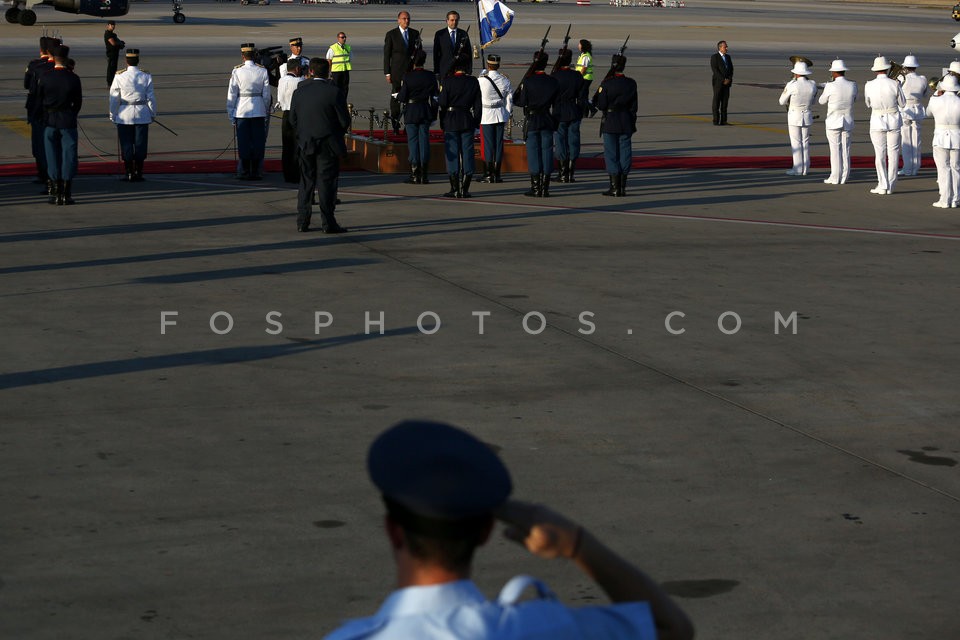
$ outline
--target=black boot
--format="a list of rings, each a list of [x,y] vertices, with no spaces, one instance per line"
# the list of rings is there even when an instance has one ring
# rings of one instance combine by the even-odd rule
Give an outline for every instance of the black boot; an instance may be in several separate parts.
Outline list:
[[[443,193],[444,197],[453,198],[459,197],[458,194],[460,187],[459,180],[459,176],[456,174],[449,174],[450,191]]]
[[[549,187],[551,179],[551,175],[549,173],[545,174],[540,174],[540,188],[538,196],[543,197],[549,197]]]
[[[469,189],[472,179],[472,175],[468,174],[462,176],[461,188],[458,197],[461,198],[469,198],[473,196],[469,193]]]
[[[58,180],[55,181],[51,180],[51,187],[48,199],[48,204],[55,205],[58,203],[59,196],[62,189],[62,181]]]
[[[494,167],[494,183],[502,183],[503,181],[501,175],[501,171],[502,161],[496,163]]]
[[[566,183],[567,181],[566,175],[567,167],[567,161],[564,159],[560,159],[559,162],[557,181],[561,183]]]
[[[250,180],[250,162],[247,160],[241,160],[241,168],[240,175],[238,175],[238,180]]]
[[[145,181],[143,174],[144,160],[135,160],[133,163],[134,168],[132,181],[137,182],[141,182]]]
[[[480,180],[480,182],[487,183],[494,183],[494,173],[493,164],[488,161],[485,165],[484,175]]]
[[[609,181],[610,185],[608,190],[602,193],[602,195],[607,196],[616,196],[618,192],[619,186],[619,174],[609,174]]]
[[[418,176],[419,170],[419,165],[411,164],[410,174],[408,178],[403,182],[406,184],[419,184]]]
[[[619,176],[617,195],[619,197],[626,197],[626,192],[625,192],[628,174],[622,172]]]
[[[72,205],[76,203],[72,197],[72,180],[66,180],[63,184],[63,189],[58,199],[58,204],[63,205]]]
[[[426,164],[419,164],[419,172],[418,176],[419,184],[430,184],[428,175],[429,171],[428,163]]]
[[[530,190],[524,193],[523,195],[529,197],[538,197],[540,188],[539,184],[540,180],[540,174],[530,174],[530,182],[531,186]]]
[[[133,162],[129,160],[124,160],[124,175],[121,179],[121,181],[132,182],[133,178],[134,171]]]
[[[48,178],[46,181],[46,189],[42,195],[47,195],[48,197],[55,196],[55,181]]]
[[[575,160],[569,159],[567,162],[567,175],[566,175],[568,183],[574,183],[575,181],[574,177],[575,169]]]
[[[249,180],[254,181],[258,181],[262,180],[262,176],[260,172],[260,160],[249,160]]]

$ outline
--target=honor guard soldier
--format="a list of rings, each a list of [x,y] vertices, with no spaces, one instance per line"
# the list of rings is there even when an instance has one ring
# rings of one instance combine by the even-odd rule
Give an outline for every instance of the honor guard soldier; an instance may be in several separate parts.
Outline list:
[[[228,117],[235,126],[238,152],[241,163],[241,180],[261,180],[260,167],[265,154],[266,134],[266,121],[271,103],[271,95],[268,72],[265,68],[253,61],[256,48],[254,43],[243,43],[241,47],[241,55],[244,62],[233,69],[228,87],[226,108]]]
[[[556,153],[559,163],[558,181],[562,183],[574,183],[575,164],[580,154],[581,138],[580,129],[586,103],[588,99],[587,89],[589,85],[582,74],[570,68],[572,52],[565,48],[558,53],[557,70],[551,75],[559,82],[559,91],[557,99],[553,106],[553,115],[557,122]]]
[[[939,193],[939,198],[932,206],[939,208],[955,208],[960,206],[960,98],[957,94],[960,89],[960,83],[954,75],[948,74],[939,82],[937,94],[929,99],[926,113],[934,118],[935,124],[933,135],[933,154],[937,169]]]
[[[302,36],[289,38],[289,43],[290,55],[288,56],[288,60],[293,59],[299,61],[301,68],[301,76],[306,76],[309,66],[309,57],[302,54],[303,44]]]
[[[585,87],[584,89],[585,95],[589,96],[589,90],[594,78],[594,71],[592,51],[592,44],[589,40],[581,39],[578,44],[579,55],[576,64],[576,70],[582,75],[585,82]],[[584,113],[586,114],[589,108],[589,104],[584,103]]]
[[[847,182],[850,171],[851,136],[854,126],[853,106],[858,96],[858,88],[856,83],[845,78],[846,67],[843,60],[835,59],[830,68],[833,80],[825,84],[818,102],[827,105],[827,112],[825,120],[826,135],[829,142],[831,170],[830,176],[823,181],[827,184],[843,184]]]
[[[300,180],[300,169],[297,154],[296,133],[289,121],[289,113],[292,97],[294,92],[304,78],[302,76],[302,68],[298,59],[289,59],[286,63],[286,73],[279,79],[277,94],[277,105],[282,113],[281,133],[282,141],[282,168],[285,182],[294,184],[298,184]]]
[[[545,74],[545,70],[548,60],[548,55],[541,51],[536,51],[529,75],[523,79],[514,94],[514,104],[523,108],[526,122],[526,131],[525,144],[531,187],[524,195],[530,197],[549,197],[550,174],[553,168],[553,136],[557,126],[551,112],[551,108],[559,92],[559,84],[556,78]]]
[[[887,76],[891,65],[885,56],[877,56],[871,69],[876,74],[876,78],[865,83],[864,96],[867,108],[871,109],[870,135],[875,151],[875,161],[878,183],[870,192],[881,195],[892,194],[897,178],[898,164],[901,141],[902,118],[900,112],[906,103],[900,84]]]
[[[52,190],[52,183],[47,175],[46,154],[44,143],[44,136],[45,126],[43,110],[37,99],[37,88],[40,77],[54,68],[54,62],[50,52],[51,47],[61,44],[58,40],[52,37],[42,36],[39,43],[40,57],[29,62],[25,71],[24,80],[24,87],[27,91],[27,98],[25,106],[27,113],[27,120],[31,128],[31,148],[37,170],[37,184],[45,184],[47,196]]]
[[[337,36],[337,42],[332,45],[328,50],[326,56],[331,66],[331,81],[344,92],[345,98],[349,92],[350,72],[352,68],[351,59],[351,45],[347,44],[347,37],[345,32],[340,31]]]
[[[500,72],[501,56],[494,54],[488,54],[486,60],[486,68],[481,74],[479,79],[480,83],[483,113],[481,120],[481,127],[485,165],[485,174],[481,182],[490,183],[502,183],[501,170],[502,164],[505,126],[511,115],[513,104],[513,90],[509,78]]]
[[[806,176],[810,166],[810,129],[813,119],[812,108],[818,89],[816,83],[807,77],[811,72],[806,62],[797,59],[791,71],[793,79],[787,83],[779,99],[779,105],[787,107],[788,129],[792,152],[792,168],[785,173],[791,176]]]
[[[148,152],[148,138],[149,126],[157,114],[157,109],[152,76],[139,68],[139,49],[128,49],[125,55],[127,68],[116,73],[109,94],[110,121],[116,124],[121,153],[125,168],[125,180],[131,182],[140,182],[144,180],[143,175],[144,162]]]
[[[477,78],[466,73],[471,63],[468,50],[454,60],[454,74],[448,77],[441,86],[439,102],[440,125],[444,132],[444,143],[447,169],[451,188],[444,197],[471,198],[469,190],[474,170],[474,131],[479,127],[482,114],[482,103],[479,82]]]
[[[404,182],[408,184],[429,184],[429,171],[430,151],[429,132],[431,123],[437,119],[439,92],[436,76],[424,68],[427,56],[423,49],[418,49],[414,56],[414,68],[405,75],[398,95],[398,101],[402,104],[405,127],[408,143],[408,158],[411,169],[410,177]]]
[[[598,92],[596,107],[604,113],[600,129],[603,139],[605,163],[610,180],[610,188],[602,195],[621,197],[626,196],[625,189],[632,162],[632,135],[636,130],[636,121],[638,109],[638,97],[636,81],[623,75],[627,57],[615,54],[612,59],[613,74],[602,82]]]
[[[366,462],[370,479],[384,502],[385,537],[392,550],[397,587],[374,615],[350,621],[326,636],[325,640],[464,638],[475,640],[550,640],[581,638],[612,640],[693,639],[694,629],[688,618],[656,581],[608,547],[584,527],[543,505],[509,500],[513,487],[509,471],[487,443],[460,428],[436,422],[404,421],[381,433],[370,446]],[[545,583],[528,575],[513,577],[494,600],[487,600],[470,578],[477,550],[487,542],[498,519],[505,525],[504,536],[526,551],[555,563],[559,557],[571,561],[608,595],[613,604],[573,607],[562,604]]]
[[[125,48],[125,44],[117,35],[115,31],[116,24],[112,19],[107,24],[104,34],[105,53],[107,58],[106,81],[108,87],[112,86],[112,82],[118,67],[119,56],[119,52]]]
[[[921,150],[921,122],[926,117],[923,101],[927,96],[928,88],[927,77],[915,73],[919,65],[916,56],[911,54],[905,57],[902,65],[904,74],[899,78],[906,103],[901,110],[902,122],[901,133],[902,141],[901,145],[902,165],[899,175],[906,176],[916,176],[920,168],[922,155]]]
[[[68,46],[58,45],[51,51],[55,64],[54,68],[42,76],[38,81],[37,100],[43,109],[45,126],[44,137],[48,175],[55,184],[48,200],[49,204],[66,205],[74,204],[72,197],[72,181],[77,172],[78,158],[78,114],[82,106],[82,88],[80,78],[66,67],[70,51]]]

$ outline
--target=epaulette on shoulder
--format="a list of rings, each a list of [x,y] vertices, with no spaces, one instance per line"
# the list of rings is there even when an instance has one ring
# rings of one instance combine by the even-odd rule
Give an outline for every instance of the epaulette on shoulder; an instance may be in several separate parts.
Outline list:
[[[262,65],[258,63],[255,63],[255,67],[256,66],[260,68],[264,68],[264,69],[266,68]]]
[[[116,71],[117,76],[118,75],[123,73],[128,69],[125,69],[127,68]]]
[[[234,69],[239,69],[243,67],[245,65],[243,64],[242,63],[235,66]]]

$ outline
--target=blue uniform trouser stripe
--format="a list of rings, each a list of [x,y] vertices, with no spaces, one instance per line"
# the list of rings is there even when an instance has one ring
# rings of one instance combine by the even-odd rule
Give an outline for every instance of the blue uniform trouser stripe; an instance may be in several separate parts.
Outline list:
[[[608,174],[628,174],[630,170],[632,158],[632,152],[631,135],[627,134],[603,133],[604,156],[606,165],[606,170]]]

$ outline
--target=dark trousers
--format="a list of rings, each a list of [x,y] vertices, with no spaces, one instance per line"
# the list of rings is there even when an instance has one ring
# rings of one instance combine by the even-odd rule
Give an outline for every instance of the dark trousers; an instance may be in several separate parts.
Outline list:
[[[330,75],[332,83],[343,91],[346,99],[349,90],[350,72],[349,71],[333,72]]]
[[[575,160],[580,156],[581,137],[580,133],[581,119],[569,122],[561,122],[556,133],[556,154],[561,161],[568,160]]]
[[[502,162],[504,139],[505,123],[493,123],[489,124],[482,124],[481,129],[484,147],[484,159],[488,165],[495,165]]]
[[[300,180],[300,169],[298,157],[298,149],[296,143],[296,132],[289,122],[289,111],[283,111],[281,126],[282,148],[282,164],[284,179],[286,183],[297,184]]]
[[[144,161],[147,156],[148,148],[148,138],[149,124],[137,124],[133,125],[117,124],[118,137],[121,151],[121,156],[124,161]]]
[[[393,126],[398,127],[401,114],[401,103],[392,95],[391,95],[390,102],[390,109]],[[398,80],[394,75],[391,75],[391,94],[396,94],[399,92],[402,84],[402,78]]]
[[[604,158],[606,165],[606,170],[608,174],[629,174],[632,160],[632,151],[631,134],[603,133]]]
[[[549,129],[534,131],[528,131],[526,141],[526,149],[529,174],[551,173],[553,169],[553,131]]]
[[[36,161],[39,177],[44,179],[47,178],[47,165],[45,143],[45,131],[46,127],[43,122],[31,121],[31,138],[32,154]]]
[[[337,226],[337,222],[334,214],[339,166],[339,152],[330,138],[317,142],[314,148],[305,150],[302,146],[299,150],[300,178],[298,196],[298,225],[309,224],[312,212],[312,197],[315,190],[318,194],[318,204],[320,211],[322,228],[326,230]]]
[[[721,84],[713,86],[714,93],[713,94],[712,108],[713,122],[715,124],[727,123],[727,112],[730,90],[730,84],[725,85]]]
[[[448,174],[461,174],[467,176],[472,175],[475,167],[474,158],[474,134],[472,129],[467,131],[444,132],[445,156]]]
[[[428,168],[430,156],[429,133],[430,123],[416,124],[408,124],[405,125],[408,142],[408,159],[411,165],[422,165]]]
[[[106,81],[108,88],[111,87],[118,67],[118,62],[119,54],[115,55],[107,55]]]
[[[45,147],[48,175],[51,180],[72,180],[77,173],[78,157],[77,153],[78,135],[78,129],[60,129],[46,126],[44,134]]]
[[[266,127],[263,116],[258,118],[238,118],[236,128],[238,153],[241,160],[255,162],[257,167],[264,156],[266,139]]]

